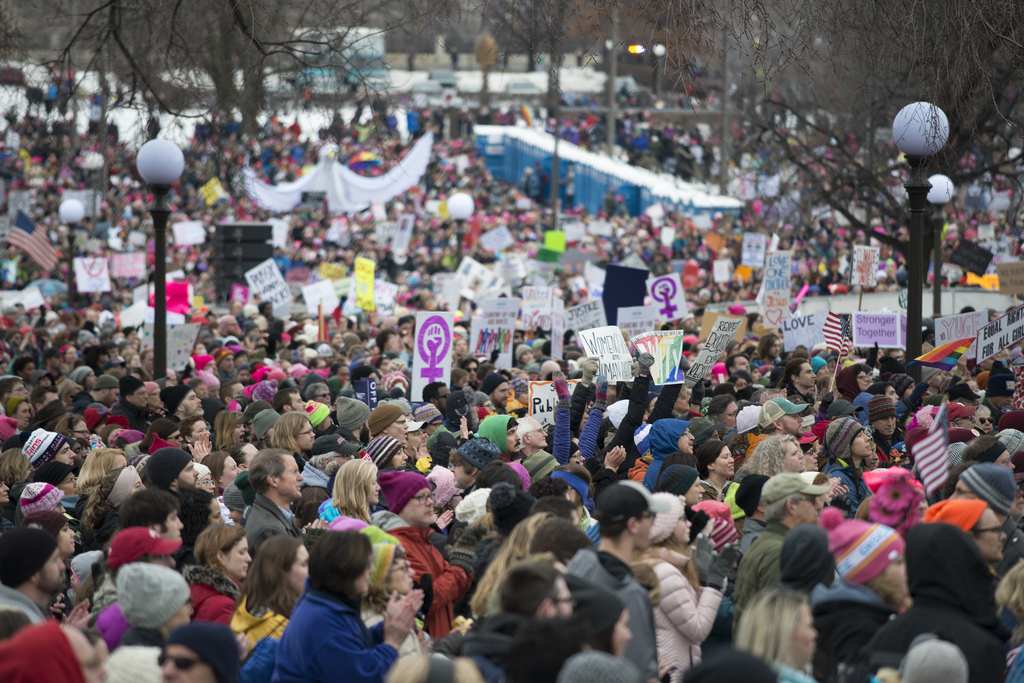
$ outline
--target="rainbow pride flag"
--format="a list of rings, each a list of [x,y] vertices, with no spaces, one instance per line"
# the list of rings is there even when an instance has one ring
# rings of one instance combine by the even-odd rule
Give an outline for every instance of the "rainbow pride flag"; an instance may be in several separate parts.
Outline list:
[[[535,121],[532,108],[528,105],[523,104],[525,105],[521,105],[521,113],[525,122],[526,122],[528,128],[533,129],[535,125]]]
[[[914,363],[937,368],[950,372],[959,360],[975,340],[976,336],[946,343],[913,360],[909,364]]]

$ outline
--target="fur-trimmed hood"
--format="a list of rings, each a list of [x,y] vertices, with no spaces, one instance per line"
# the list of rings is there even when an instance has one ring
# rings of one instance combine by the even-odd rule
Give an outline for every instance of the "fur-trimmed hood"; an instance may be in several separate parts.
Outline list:
[[[237,602],[241,595],[240,587],[222,572],[198,565],[189,565],[182,570],[182,575],[189,584],[195,584],[207,586],[217,592],[228,597]]]

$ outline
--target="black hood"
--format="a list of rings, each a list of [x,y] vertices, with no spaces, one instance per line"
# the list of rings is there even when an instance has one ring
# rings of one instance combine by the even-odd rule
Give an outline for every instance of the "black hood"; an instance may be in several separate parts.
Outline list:
[[[503,669],[507,668],[507,659],[509,647],[514,636],[519,628],[527,619],[520,615],[509,613],[498,613],[486,619],[479,628],[475,628],[467,634],[463,642],[462,656],[479,655],[487,659]]]
[[[461,418],[466,416],[469,431],[473,433],[476,429],[477,417],[474,408],[474,401],[472,393],[457,389],[450,393],[446,401],[446,427],[455,432],[459,432]]]
[[[827,587],[832,585],[835,578],[835,560],[829,550],[827,533],[821,528],[812,524],[801,524],[788,533],[782,547],[780,558],[781,566],[780,582],[785,586],[809,595],[816,585],[822,584]]]
[[[452,449],[456,449],[458,445],[454,435],[446,431],[442,431],[438,436],[431,451],[431,458],[435,466],[449,467],[449,463],[450,453]]]
[[[910,530],[907,536],[906,554],[909,589],[915,605],[945,608],[963,612],[982,628],[997,628],[997,609],[994,597],[994,577],[972,539],[957,527],[942,523],[918,524]]]

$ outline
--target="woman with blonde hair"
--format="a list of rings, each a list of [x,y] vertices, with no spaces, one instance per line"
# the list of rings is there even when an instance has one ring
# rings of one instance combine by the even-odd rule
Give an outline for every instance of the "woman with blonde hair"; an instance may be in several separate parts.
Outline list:
[[[529,555],[530,544],[538,528],[545,522],[555,517],[549,513],[538,513],[527,518],[515,526],[498,550],[480,578],[469,606],[476,617],[485,617],[495,613],[498,609],[497,601],[499,588],[509,569],[516,563]]]
[[[370,538],[373,546],[373,567],[371,571],[369,588],[363,596],[361,610],[361,617],[366,627],[370,629],[382,622],[390,600],[395,593],[402,597],[410,596],[422,606],[422,590],[414,589],[412,569],[403,547],[396,538],[376,527],[370,526],[360,531]],[[398,649],[400,657],[419,654],[427,650],[426,644],[421,638],[422,633],[414,627]]]
[[[79,497],[87,497],[92,490],[96,488],[110,471],[128,466],[124,450],[112,448],[100,448],[91,452],[82,465],[78,479]]]
[[[999,583],[995,593],[996,603],[1012,614],[1016,622],[1010,641],[1011,650],[1007,654],[1007,663],[1009,664],[1008,681],[1018,681],[1024,677],[1024,658],[1019,656],[1024,640],[1024,563],[1018,563],[1005,575]]]
[[[803,453],[798,440],[790,435],[774,435],[763,439],[759,442],[745,460],[743,467],[748,474],[758,474],[770,477],[782,472],[789,472],[802,473],[805,468]]]
[[[814,683],[814,678],[807,674],[816,649],[817,634],[807,596],[800,592],[784,588],[772,588],[758,593],[743,611],[734,639],[736,649],[753,654],[774,669],[779,676],[780,683]]]
[[[370,461],[360,459],[350,461],[341,466],[336,475],[332,493],[333,497],[322,504],[319,513],[320,519],[330,522],[340,516],[352,517],[370,523],[371,508],[379,502],[380,487],[377,481],[378,468]]]
[[[104,475],[100,483],[92,489],[88,502],[83,511],[82,522],[82,546],[87,551],[100,549],[119,531],[119,509],[130,496],[143,488],[141,478],[135,469],[130,467],[119,467],[111,470]]]
[[[225,411],[219,412],[214,421],[214,429],[216,437],[216,449],[221,450],[227,450],[232,446],[241,442],[244,432],[244,428],[240,423],[241,413],[237,411]]]
[[[68,378],[58,386],[58,397],[60,401],[70,408],[74,402],[74,397],[83,391],[82,385],[75,383]]]
[[[293,454],[299,455],[308,460],[314,439],[314,431],[308,417],[305,413],[297,411],[290,411],[281,416],[275,424],[270,440],[270,446],[274,448],[280,448],[288,451]]]

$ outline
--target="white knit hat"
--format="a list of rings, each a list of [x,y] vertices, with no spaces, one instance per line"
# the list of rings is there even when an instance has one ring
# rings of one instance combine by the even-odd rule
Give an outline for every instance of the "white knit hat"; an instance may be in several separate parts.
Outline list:
[[[455,513],[456,519],[469,525],[475,524],[487,511],[486,506],[490,495],[491,489],[486,488],[475,490],[463,499],[456,508]]]
[[[606,413],[607,417],[616,429],[619,429],[622,421],[627,413],[629,403],[627,399],[617,401],[606,408]]]
[[[130,646],[121,646],[112,652],[105,664],[107,674],[106,683],[161,683],[163,679],[158,660],[161,651],[160,647]]]

